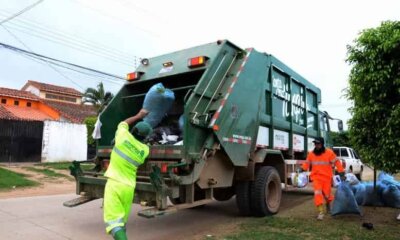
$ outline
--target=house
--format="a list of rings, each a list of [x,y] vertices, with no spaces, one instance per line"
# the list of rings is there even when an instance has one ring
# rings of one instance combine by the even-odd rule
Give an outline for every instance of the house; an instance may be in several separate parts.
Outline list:
[[[27,80],[29,81],[23,86],[21,90],[30,92],[35,95],[42,99],[51,100],[58,102],[69,103],[80,105],[82,101],[83,94],[76,90],[72,88],[43,83],[31,80]]]
[[[31,80],[27,80],[29,81],[23,86],[21,90],[29,92],[35,95],[41,99],[47,105],[57,110],[60,114],[60,121],[64,121],[76,123],[83,123],[85,119],[90,116],[96,116],[97,112],[95,108],[90,105],[86,105],[82,104],[82,100],[83,94],[76,90],[72,88],[43,83]]]
[[[21,161],[40,162],[51,162],[62,161],[83,160],[87,159],[87,132],[86,125],[82,124],[87,116],[97,116],[96,108],[82,104],[82,93],[72,88],[53,85],[29,80],[21,90],[0,87],[0,162],[17,162]]]
[[[14,89],[4,88],[0,87],[0,119],[22,120],[31,121],[58,120],[60,120],[61,116],[59,112],[55,109],[42,102],[40,98],[28,92]]]

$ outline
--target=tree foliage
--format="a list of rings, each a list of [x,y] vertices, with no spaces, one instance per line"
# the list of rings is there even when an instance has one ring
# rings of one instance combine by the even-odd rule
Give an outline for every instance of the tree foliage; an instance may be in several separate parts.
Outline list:
[[[371,164],[378,169],[393,173],[400,171],[400,21],[387,21],[381,23],[380,27],[363,30],[352,45],[347,46],[348,53],[347,61],[352,67],[349,79],[349,87],[347,90],[347,98],[353,102],[353,106],[351,109],[352,117],[349,122],[349,128],[351,140],[355,147],[363,158],[363,160]]]
[[[106,107],[113,97],[113,94],[110,92],[106,92],[104,89],[103,83],[101,82],[97,85],[97,89],[93,88],[88,88],[86,89],[84,94],[83,95],[83,102],[86,103],[90,103],[94,105],[97,109],[99,114],[105,107]]]
[[[95,145],[95,140],[93,139],[92,134],[94,130],[95,124],[97,120],[97,117],[87,117],[84,121],[85,124],[87,129],[87,144],[92,146]]]
[[[343,146],[352,147],[350,140],[349,132],[348,131],[345,131],[341,132],[331,132],[329,133],[331,141],[332,141],[334,147],[335,146]]]

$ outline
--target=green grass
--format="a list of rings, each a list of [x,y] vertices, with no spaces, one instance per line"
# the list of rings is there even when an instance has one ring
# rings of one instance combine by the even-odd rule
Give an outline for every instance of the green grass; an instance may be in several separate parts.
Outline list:
[[[268,217],[266,218],[249,220],[248,222],[241,224],[236,234],[225,236],[219,239],[234,240],[243,240],[247,239],[256,240],[276,239],[280,240],[303,239],[358,239],[372,240],[381,239],[389,240],[400,239],[400,229],[398,223],[395,222],[377,225],[374,226],[374,230],[369,230],[362,228],[360,222],[355,222],[338,220],[326,222],[313,219],[301,219],[277,217]]]
[[[46,176],[51,178],[64,177],[68,177],[67,175],[58,173],[50,169],[44,168],[45,169],[41,169],[33,167],[24,167],[24,169],[34,172],[40,173]]]
[[[11,189],[15,187],[28,187],[35,186],[39,185],[39,183],[34,181],[28,180],[25,175],[17,173],[1,168],[0,169],[0,190],[4,190]]]
[[[41,166],[58,170],[69,170],[69,166],[73,165],[72,164],[72,162],[54,162],[52,163],[45,163],[35,164],[35,166]],[[81,163],[80,165],[82,169],[82,170],[86,171],[92,169],[95,165],[92,163]]]

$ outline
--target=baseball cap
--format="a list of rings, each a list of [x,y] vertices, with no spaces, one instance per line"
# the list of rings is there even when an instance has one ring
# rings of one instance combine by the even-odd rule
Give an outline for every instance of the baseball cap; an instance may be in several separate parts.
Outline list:
[[[320,143],[324,145],[324,138],[320,137],[316,137],[313,141],[313,143]]]
[[[153,131],[152,127],[146,122],[143,121],[139,122],[133,127],[137,129],[137,134],[143,137],[146,137],[152,133]]]

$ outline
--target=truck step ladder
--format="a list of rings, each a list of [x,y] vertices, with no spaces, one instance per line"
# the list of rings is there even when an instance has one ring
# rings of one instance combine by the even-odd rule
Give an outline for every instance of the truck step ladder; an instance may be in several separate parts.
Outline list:
[[[138,212],[138,215],[142,217],[149,218],[154,218],[159,216],[163,216],[169,214],[174,213],[179,210],[204,205],[215,201],[212,199],[202,199],[204,200],[199,200],[192,203],[186,203],[168,206],[166,209],[162,210],[157,209],[156,207],[150,208],[145,209]]]
[[[94,198],[89,196],[82,196],[65,202],[62,204],[66,207],[74,207],[88,202],[94,200],[98,198]]]

